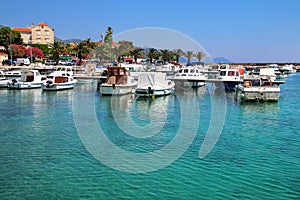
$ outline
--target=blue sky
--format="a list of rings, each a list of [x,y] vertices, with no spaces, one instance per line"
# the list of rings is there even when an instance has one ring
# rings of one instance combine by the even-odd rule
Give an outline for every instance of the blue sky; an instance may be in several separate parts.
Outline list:
[[[33,0],[22,1],[18,0],[1,0],[2,9],[0,13],[0,24],[12,27],[24,27],[44,21],[55,30],[55,36],[64,39],[76,38],[83,39],[90,38],[94,41],[100,40],[100,31],[104,32],[108,26],[112,27],[115,35],[133,29],[147,27],[158,27],[175,31],[183,34],[191,38],[201,45],[213,57],[223,57],[236,62],[300,62],[300,1],[296,0],[177,0],[153,0],[149,1],[137,0],[130,0],[82,1],[47,0],[43,1]]]

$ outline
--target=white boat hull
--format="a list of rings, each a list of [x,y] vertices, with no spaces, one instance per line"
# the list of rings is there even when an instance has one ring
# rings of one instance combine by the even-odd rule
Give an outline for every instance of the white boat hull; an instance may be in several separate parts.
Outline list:
[[[12,82],[8,83],[8,88],[11,89],[35,89],[40,88],[42,87],[42,83],[38,83],[24,82],[19,82],[15,83]]]
[[[74,87],[74,83],[67,83],[63,84],[44,84],[42,85],[42,89],[45,91],[55,91],[64,90],[73,89]]]
[[[169,95],[173,93],[174,93],[174,87],[170,87],[172,88],[160,89],[156,89],[158,90],[154,89],[153,90],[151,89],[142,89],[140,88],[136,89],[135,94],[139,96],[140,97],[146,97],[163,96]]]
[[[100,87],[100,91],[101,95],[123,95],[127,94],[134,93],[134,89],[135,89],[137,85],[120,85],[102,84]]]
[[[238,99],[245,101],[278,101],[278,100],[280,96],[280,90],[279,86],[277,87],[245,87],[241,86],[243,87],[238,87],[237,90],[238,90],[236,94]]]

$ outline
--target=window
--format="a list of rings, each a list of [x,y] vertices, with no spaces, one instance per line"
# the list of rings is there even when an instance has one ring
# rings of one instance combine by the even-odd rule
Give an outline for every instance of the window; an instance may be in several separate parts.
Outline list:
[[[45,35],[48,36],[50,35],[49,30],[45,30]]]
[[[41,35],[41,31],[39,30],[37,30],[36,33],[37,35]]]

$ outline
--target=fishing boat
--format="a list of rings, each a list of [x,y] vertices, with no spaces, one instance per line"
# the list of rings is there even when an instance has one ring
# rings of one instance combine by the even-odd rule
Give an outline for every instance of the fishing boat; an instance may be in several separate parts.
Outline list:
[[[30,89],[41,88],[42,84],[46,79],[46,76],[40,74],[38,70],[29,70],[23,72],[21,78],[19,79],[12,79],[11,82],[8,83],[8,88],[11,89]]]
[[[131,76],[130,77],[130,72],[124,67],[110,66],[112,67],[107,67],[108,72],[106,81],[103,83],[101,83],[100,87],[99,87],[101,95],[122,95],[132,93],[134,93],[134,89],[135,89],[137,85],[137,81]]]
[[[77,80],[75,79],[68,73],[60,71],[55,71],[57,72],[51,73],[48,77],[47,75],[47,79],[42,85],[42,89],[45,91],[55,91],[62,90],[73,89],[75,84],[76,84]]]
[[[7,88],[8,86],[8,84],[10,81],[6,79],[5,74],[1,69],[0,72],[0,88]]]
[[[271,78],[267,76],[260,76],[258,77],[254,77],[251,79],[244,79],[244,80],[243,84],[238,85],[235,89],[235,97],[237,100],[248,101],[278,101],[278,100],[280,96],[280,89],[279,84],[272,82]]]
[[[150,97],[154,98],[156,96],[164,96],[172,94],[174,91],[175,84],[172,80],[168,80],[166,74],[167,73],[157,72],[146,72],[148,73],[143,73],[139,75],[137,89],[136,87],[135,94],[139,97]]]
[[[190,66],[192,67],[187,67],[181,68],[177,71],[173,79],[177,88],[180,87],[191,87],[195,88],[196,87],[200,87],[205,85],[205,81],[208,77],[207,74],[202,73],[197,67],[194,67]]]

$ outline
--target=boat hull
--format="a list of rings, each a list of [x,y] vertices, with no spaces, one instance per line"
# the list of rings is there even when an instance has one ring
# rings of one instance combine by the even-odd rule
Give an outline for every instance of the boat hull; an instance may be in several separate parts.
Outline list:
[[[11,89],[37,89],[42,87],[42,83],[33,83],[21,82],[15,83],[11,82],[13,83],[8,83],[8,88]]]
[[[162,96],[166,96],[171,94],[174,93],[174,88],[168,88],[166,89],[153,90],[151,89],[136,89],[135,94],[139,96],[140,97],[149,97]]]
[[[73,89],[74,87],[74,83],[69,83],[67,84],[53,84],[51,85],[43,84],[42,89],[45,91],[57,91],[64,90]]]
[[[110,96],[113,95],[122,95],[134,93],[134,89],[135,89],[137,85],[120,85],[102,84],[99,89],[100,89],[101,96],[102,95]]]
[[[238,87],[237,90],[236,94],[236,98],[243,101],[263,101],[261,102],[268,101],[278,101],[278,100],[280,96],[280,88],[278,87],[248,87],[250,88],[244,87]]]

